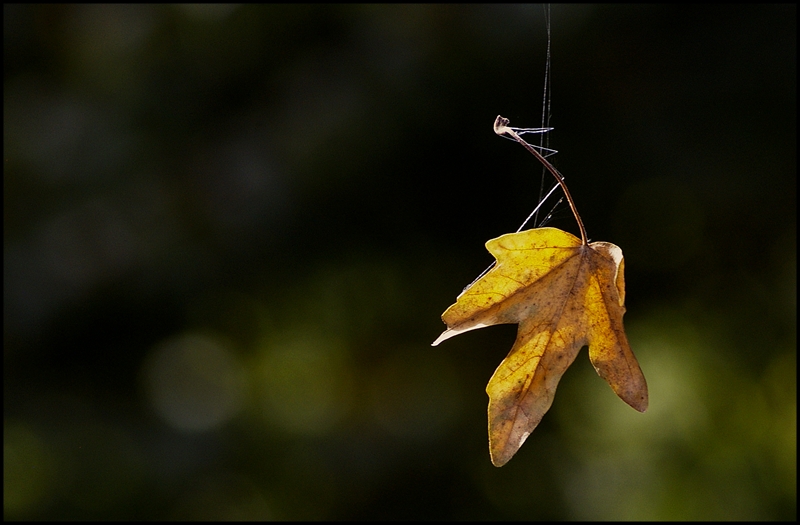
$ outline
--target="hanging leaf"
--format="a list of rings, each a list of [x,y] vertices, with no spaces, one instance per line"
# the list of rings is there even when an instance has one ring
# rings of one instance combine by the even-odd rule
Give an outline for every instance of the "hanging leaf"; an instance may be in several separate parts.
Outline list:
[[[487,385],[490,451],[493,464],[501,467],[515,454],[551,406],[559,380],[574,360],[582,347],[588,345],[590,360],[598,373],[626,403],[642,413],[648,408],[648,393],[645,379],[625,335],[623,324],[625,309],[624,259],[620,248],[608,242],[587,243],[584,228],[560,174],[545,160],[537,155],[554,174],[564,190],[581,228],[582,239],[556,228],[539,228],[502,236],[487,242],[486,247],[496,260],[496,265],[461,294],[455,303],[441,316],[448,328],[432,345],[464,332],[493,325],[514,323],[519,325],[516,341],[509,354],[501,363]],[[509,133],[506,120],[498,117],[500,132]]]

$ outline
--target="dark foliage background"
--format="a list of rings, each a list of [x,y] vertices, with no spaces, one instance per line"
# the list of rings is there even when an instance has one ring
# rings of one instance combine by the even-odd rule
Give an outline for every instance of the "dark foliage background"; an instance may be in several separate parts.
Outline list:
[[[641,416],[616,398],[582,353],[562,381],[554,406],[515,458],[503,469],[492,468],[487,454],[484,385],[513,342],[514,326],[478,330],[431,349],[443,326],[438,316],[491,260],[482,243],[516,228],[537,202],[541,168],[521,147],[493,135],[491,124],[499,113],[518,126],[539,126],[546,41],[542,6],[4,6],[4,518],[9,519],[793,519],[796,514],[796,6],[552,6],[552,145],[592,238],[617,243],[626,253],[629,337],[651,387],[651,409]],[[576,231],[568,208],[562,203],[550,225]]]

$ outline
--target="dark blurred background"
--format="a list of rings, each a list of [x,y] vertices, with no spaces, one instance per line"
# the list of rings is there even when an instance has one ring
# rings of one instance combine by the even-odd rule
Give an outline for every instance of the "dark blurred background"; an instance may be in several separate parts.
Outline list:
[[[543,6],[4,6],[4,518],[9,519],[795,519],[796,503],[796,6],[552,6],[552,145],[592,239],[617,243],[626,253],[628,335],[650,386],[651,409],[640,415],[623,403],[594,372],[584,350],[561,382],[553,407],[519,453],[501,470],[489,464],[484,385],[513,343],[515,326],[491,327],[430,347],[444,328],[439,316],[491,260],[482,243],[517,228],[538,201],[542,167],[518,145],[493,135],[492,122],[499,113],[516,126],[540,126],[547,41]],[[549,225],[578,233],[569,208],[562,202]]]

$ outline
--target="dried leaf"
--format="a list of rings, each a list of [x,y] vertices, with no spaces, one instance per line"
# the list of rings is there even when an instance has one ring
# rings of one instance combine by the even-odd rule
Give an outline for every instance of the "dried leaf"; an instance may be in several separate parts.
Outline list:
[[[495,267],[461,294],[454,305],[445,311],[442,317],[448,328],[433,344],[437,344],[460,333],[496,324],[519,323],[517,338],[509,354],[501,363],[487,385],[489,398],[489,436],[491,460],[497,466],[502,466],[514,455],[551,406],[559,380],[584,345],[589,345],[589,357],[597,372],[627,404],[642,412],[648,408],[648,394],[645,379],[625,336],[622,319],[625,311],[624,261],[621,249],[611,243],[599,242],[584,244],[575,236],[554,228],[540,228],[502,236],[487,242],[486,247],[497,260]]]

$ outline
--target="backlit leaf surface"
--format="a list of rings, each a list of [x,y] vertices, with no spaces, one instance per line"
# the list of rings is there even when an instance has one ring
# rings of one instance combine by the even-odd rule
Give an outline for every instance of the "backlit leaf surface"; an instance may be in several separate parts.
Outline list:
[[[470,286],[442,316],[448,329],[432,344],[436,344],[461,333],[491,325],[515,323],[519,325],[516,341],[509,354],[501,363],[487,385],[490,451],[492,462],[501,467],[514,455],[551,406],[559,380],[584,345],[588,345],[590,360],[598,373],[626,403],[642,413],[648,407],[648,394],[645,379],[627,341],[622,320],[625,310],[624,259],[620,248],[608,242],[594,242],[584,246],[576,236],[555,228],[539,228],[502,236],[488,241],[485,246],[498,262],[489,272]]]

